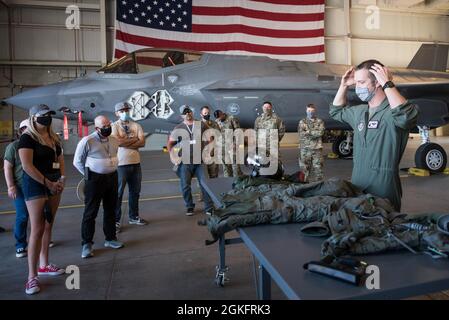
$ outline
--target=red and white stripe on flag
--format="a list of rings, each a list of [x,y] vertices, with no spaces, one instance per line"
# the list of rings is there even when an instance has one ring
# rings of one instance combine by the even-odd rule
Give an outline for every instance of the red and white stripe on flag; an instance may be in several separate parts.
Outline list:
[[[117,0],[117,11],[115,45],[115,57],[118,58],[128,53],[148,47],[181,49],[226,54],[249,55],[262,55],[277,59],[317,62],[324,62],[325,58],[324,47],[324,22],[325,0],[177,0],[174,5],[172,1],[161,0],[149,1],[150,5],[143,7],[129,4],[130,0]],[[177,22],[182,20],[184,13],[189,15],[191,25],[185,24],[186,32],[170,30],[170,22],[174,30]],[[173,7],[176,3],[180,6],[192,5],[180,13]],[[153,14],[156,8],[159,11]]]

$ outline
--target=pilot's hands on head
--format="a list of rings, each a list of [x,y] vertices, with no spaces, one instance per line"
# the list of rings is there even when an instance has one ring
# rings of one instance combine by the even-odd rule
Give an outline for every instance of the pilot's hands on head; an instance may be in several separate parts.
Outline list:
[[[352,67],[348,69],[342,77],[341,82],[341,86],[343,86],[348,87],[355,84],[354,73],[354,67]]]
[[[388,69],[387,67],[382,67],[382,66],[378,64],[374,64],[370,70],[369,70],[376,78],[379,83],[382,87],[384,86],[386,82],[391,81],[392,81],[393,77],[391,73]]]

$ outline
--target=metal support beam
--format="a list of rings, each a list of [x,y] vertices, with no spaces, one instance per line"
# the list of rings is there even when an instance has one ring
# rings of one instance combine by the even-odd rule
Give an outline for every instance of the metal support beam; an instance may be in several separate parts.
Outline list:
[[[105,0],[100,0],[100,35],[101,61],[102,65],[106,65],[107,63],[107,45],[106,38],[107,40],[106,23],[106,5]]]
[[[345,26],[346,38],[345,36],[346,44],[346,50],[347,48],[346,57],[346,64],[348,65],[352,65],[352,49],[351,36],[352,38],[351,31],[350,18],[351,4],[351,0],[344,0],[344,8]]]
[[[60,9],[64,9],[71,5],[75,5],[79,7],[79,9],[98,11],[100,10],[100,5],[96,4],[83,3],[75,2],[64,2],[48,1],[26,0],[8,0],[7,4],[10,6],[31,7],[50,8]]]
[[[10,61],[6,60],[0,60],[0,65],[17,66],[52,66],[75,67],[101,67],[102,65],[100,61],[82,61],[78,62],[70,61],[44,61],[36,60],[38,61],[20,60],[14,60]]]
[[[28,28],[35,29],[50,29],[63,30],[67,30],[66,26],[62,24],[50,24],[32,23],[15,22],[11,23],[12,27]],[[80,25],[80,30],[92,30],[96,31],[100,30],[100,26],[98,25]],[[112,26],[108,26],[105,28],[109,31],[112,31],[116,29]],[[6,26],[9,24],[6,22],[0,22],[0,27],[2,26]]]

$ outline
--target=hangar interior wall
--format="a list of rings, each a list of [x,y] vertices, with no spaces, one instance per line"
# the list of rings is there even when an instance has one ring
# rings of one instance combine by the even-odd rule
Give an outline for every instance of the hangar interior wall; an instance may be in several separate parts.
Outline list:
[[[68,0],[53,0],[49,6],[49,1],[13,0],[2,0],[0,6],[0,100],[32,87],[75,78],[83,74],[93,72],[102,65],[101,35],[105,36],[106,60],[111,62],[113,54],[115,0],[73,0],[80,8],[80,29],[68,30],[65,24],[68,15],[65,11]],[[411,2],[396,0],[326,0],[325,31],[326,62],[337,64],[355,64],[369,58],[377,58],[389,66],[406,67],[422,43],[440,43],[449,44],[449,5],[439,0],[437,6],[420,6],[408,7],[400,6]],[[25,111],[3,105],[0,109],[0,141],[11,138],[13,127],[26,116]],[[148,140],[147,148],[160,149],[166,142],[166,137],[155,135]],[[101,28],[99,3],[105,1],[104,13],[106,24],[104,35]],[[375,21],[375,11],[367,11],[371,5],[379,5],[379,20]],[[296,139],[293,135],[285,140],[290,143]],[[71,153],[73,148],[71,144],[66,150]]]

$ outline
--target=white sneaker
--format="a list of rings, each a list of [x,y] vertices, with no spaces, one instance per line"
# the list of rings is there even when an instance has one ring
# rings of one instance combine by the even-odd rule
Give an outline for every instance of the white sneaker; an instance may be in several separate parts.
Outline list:
[[[125,245],[121,242],[116,240],[112,240],[110,241],[105,241],[104,245],[105,247],[109,247],[114,249],[118,249],[123,247]]]
[[[25,290],[26,294],[30,295],[38,293],[40,290],[40,285],[37,277],[35,277],[33,278],[28,280],[26,284],[26,288]]]
[[[87,243],[82,246],[82,252],[81,257],[84,258],[88,258],[93,257],[94,253],[93,255],[92,243]]]

